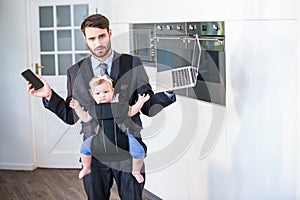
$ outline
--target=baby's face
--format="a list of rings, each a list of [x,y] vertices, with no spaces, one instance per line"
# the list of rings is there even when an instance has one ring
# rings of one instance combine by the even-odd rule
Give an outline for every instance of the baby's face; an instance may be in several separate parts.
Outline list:
[[[97,104],[103,103],[107,103],[112,101],[113,97],[113,89],[110,84],[105,82],[99,85],[94,88],[94,91],[92,91],[92,95],[95,100]]]

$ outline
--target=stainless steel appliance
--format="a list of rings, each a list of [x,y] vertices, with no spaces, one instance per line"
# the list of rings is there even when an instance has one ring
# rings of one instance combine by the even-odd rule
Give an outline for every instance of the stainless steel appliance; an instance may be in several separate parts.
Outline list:
[[[225,64],[225,45],[224,22],[220,21],[215,22],[183,22],[161,23],[135,24],[131,25],[132,32],[131,43],[131,53],[140,56],[143,61],[148,63],[148,65],[156,67],[158,72],[190,65],[191,63],[193,51],[196,41],[196,35],[200,42],[202,50],[200,64],[198,70],[197,84],[194,88],[175,90],[177,94],[197,99],[222,105],[226,105],[225,98],[226,73]]]
[[[130,26],[131,32],[130,37],[131,35],[131,45],[130,43],[132,54],[137,55],[141,58],[143,62],[152,63],[156,62],[155,61],[156,53],[155,55],[154,36],[155,36],[154,29],[154,24],[149,23],[147,24],[131,24]]]

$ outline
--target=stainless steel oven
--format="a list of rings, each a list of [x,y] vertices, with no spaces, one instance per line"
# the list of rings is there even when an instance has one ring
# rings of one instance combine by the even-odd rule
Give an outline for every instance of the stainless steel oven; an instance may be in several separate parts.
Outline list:
[[[153,23],[149,23],[147,24],[131,24],[130,27],[131,34],[130,35],[130,41],[131,41],[130,45],[131,53],[140,57],[142,61],[154,66],[156,54],[155,52],[154,39],[155,34],[154,31],[154,25]]]
[[[192,61],[193,50],[196,43],[196,34],[197,34],[202,50],[198,73],[197,83],[195,87],[187,89],[183,89],[175,91],[177,94],[197,99],[222,105],[226,105],[225,98],[226,73],[225,60],[225,46],[224,23],[219,21],[217,22],[182,22],[162,23],[140,24],[133,24],[132,35],[132,53],[141,57],[144,62],[149,62],[153,63],[153,66],[157,67],[157,71],[162,71],[174,68],[190,65]]]
[[[217,21],[219,22],[192,22],[187,24],[187,34],[190,38],[195,34],[199,34],[199,38],[202,50],[200,62],[198,80],[196,86],[187,90],[187,96],[218,104],[225,105],[226,103],[226,77],[225,54],[225,45],[224,22]]]

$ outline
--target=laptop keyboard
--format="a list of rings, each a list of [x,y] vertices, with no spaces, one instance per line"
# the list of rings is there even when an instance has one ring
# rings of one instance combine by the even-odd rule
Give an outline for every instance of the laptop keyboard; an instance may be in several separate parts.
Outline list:
[[[187,68],[183,68],[185,69],[181,69],[174,71],[172,71],[173,85],[173,87],[178,87],[186,85],[190,85],[191,84],[191,80],[189,74],[190,74],[189,71],[191,69]]]

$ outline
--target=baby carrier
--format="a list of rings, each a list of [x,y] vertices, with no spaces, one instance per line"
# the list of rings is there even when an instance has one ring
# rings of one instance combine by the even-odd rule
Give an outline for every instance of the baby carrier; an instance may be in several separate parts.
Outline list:
[[[92,155],[96,158],[101,161],[114,161],[123,160],[131,157],[129,150],[129,145],[127,133],[129,129],[131,134],[135,135],[136,131],[139,134],[141,127],[133,122],[131,118],[128,117],[128,113],[129,91],[121,92],[120,84],[115,86],[115,93],[120,95],[118,97],[118,102],[95,104],[95,116],[98,122],[99,126],[98,133],[94,136],[92,140],[91,149]],[[124,54],[120,57],[120,68],[119,77],[122,77],[127,71],[131,69],[132,61],[132,56]],[[146,147],[141,139],[137,138],[144,147],[146,152]],[[128,82],[123,79],[122,82]]]
[[[104,161],[109,161],[120,160],[125,159],[130,157],[129,151],[128,138],[126,134],[126,129],[122,128],[120,123],[121,119],[125,113],[126,107],[128,108],[128,104],[112,103],[105,103],[101,104],[95,104],[95,110],[98,122],[100,127],[97,134],[93,138],[91,146],[92,155],[99,160]]]

